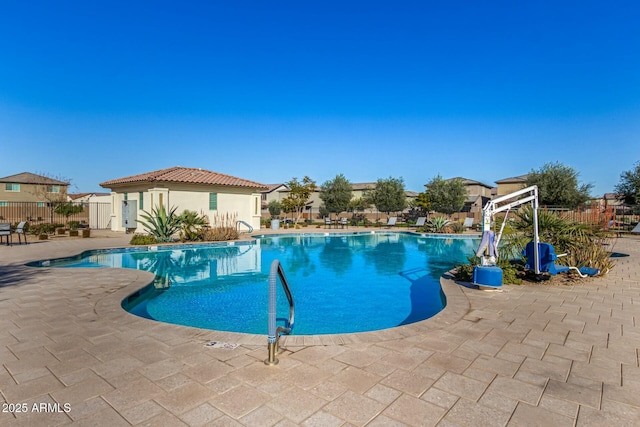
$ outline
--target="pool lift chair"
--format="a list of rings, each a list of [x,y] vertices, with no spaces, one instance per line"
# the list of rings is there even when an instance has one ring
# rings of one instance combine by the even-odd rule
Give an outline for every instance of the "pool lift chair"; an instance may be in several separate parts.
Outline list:
[[[558,265],[555,264],[555,260],[568,254],[556,254],[553,246],[548,243],[538,243],[539,267],[540,272],[547,273],[554,275],[572,270],[576,271],[583,278],[590,276],[594,276],[598,274],[600,270],[595,268],[587,267],[578,267]],[[533,255],[534,243],[529,241],[523,253],[528,258],[525,267],[530,270],[534,270],[534,260]]]
[[[537,210],[538,206],[538,187],[534,185],[503,196],[498,197],[487,202],[483,209],[482,239],[475,256],[481,257],[481,265],[474,267],[472,283],[484,290],[500,289],[502,285],[502,270],[497,265],[498,247],[506,222],[509,211],[513,208],[524,204],[531,203],[533,213],[534,243],[532,252],[533,264],[533,269],[537,275],[540,274],[540,265],[538,222]],[[496,214],[502,212],[506,212],[500,231],[496,233],[491,230],[491,224]]]

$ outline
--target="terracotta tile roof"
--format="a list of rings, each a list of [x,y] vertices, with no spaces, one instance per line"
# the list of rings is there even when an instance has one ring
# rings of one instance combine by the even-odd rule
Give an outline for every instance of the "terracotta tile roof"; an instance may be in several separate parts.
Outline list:
[[[101,186],[105,188],[123,184],[149,182],[185,183],[192,184],[217,185],[235,187],[244,187],[262,189],[266,188],[266,185],[257,182],[244,179],[199,168],[190,168],[177,166],[169,168],[116,179],[100,183]]]
[[[35,184],[58,185],[65,186],[69,185],[69,182],[66,182],[44,176],[38,175],[28,172],[23,172],[21,173],[1,178],[0,177],[0,182],[4,183]]]

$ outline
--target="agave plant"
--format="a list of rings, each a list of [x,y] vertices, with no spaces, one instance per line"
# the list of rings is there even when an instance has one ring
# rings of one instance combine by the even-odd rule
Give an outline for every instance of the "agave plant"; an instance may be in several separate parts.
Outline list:
[[[430,220],[429,220],[427,224],[427,228],[430,232],[439,233],[443,233],[446,226],[447,227],[452,222],[444,217],[435,217]]]
[[[172,235],[179,231],[181,226],[181,222],[180,217],[175,214],[177,207],[172,207],[168,213],[162,205],[158,207],[152,208],[151,213],[144,211],[140,216],[144,219],[139,221],[147,230],[149,233],[157,238],[159,242],[168,242],[172,241]]]

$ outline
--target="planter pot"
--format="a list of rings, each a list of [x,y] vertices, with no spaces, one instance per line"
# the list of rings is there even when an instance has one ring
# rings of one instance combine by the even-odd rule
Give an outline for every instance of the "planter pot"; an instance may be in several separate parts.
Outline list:
[[[56,228],[56,234],[59,235],[64,235],[66,231],[67,230],[63,227],[58,227],[60,228]]]
[[[89,238],[90,236],[90,229],[83,229],[82,232],[82,237],[85,238]]]
[[[79,236],[79,231],[77,230],[70,230],[69,233],[70,236],[75,236],[75,237]]]
[[[276,219],[272,220],[271,221],[271,229],[276,230],[278,230],[280,227],[280,220]]]
[[[46,240],[48,239],[48,235],[46,234],[42,234],[38,236],[38,239],[41,240]]]

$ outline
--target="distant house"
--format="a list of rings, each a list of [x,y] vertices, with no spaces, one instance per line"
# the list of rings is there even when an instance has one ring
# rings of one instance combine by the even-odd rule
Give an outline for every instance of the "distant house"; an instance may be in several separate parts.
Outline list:
[[[207,217],[212,225],[216,218],[232,216],[251,225],[255,230],[260,228],[261,193],[267,186],[257,182],[198,168],[190,168],[178,166],[107,181],[99,185],[111,190],[112,213],[111,211],[111,229],[116,231],[131,230],[144,231],[137,223],[143,210],[150,212],[153,207],[164,206],[167,210],[176,206],[178,214],[186,210],[195,211]]]
[[[40,204],[44,207],[48,202],[59,201],[66,201],[68,186],[71,183],[27,172],[21,173],[0,178],[0,206],[6,206],[8,202],[36,202]]]
[[[493,187],[482,182],[462,177],[455,177],[446,180],[450,181],[458,179],[462,181],[467,191],[467,196],[461,212],[480,212],[486,202],[490,200],[492,196]]]
[[[290,189],[283,183],[278,184],[267,184],[267,188],[261,191],[261,206],[263,210],[268,208],[269,203],[275,200],[281,203],[283,191],[284,193]]]
[[[516,176],[502,179],[495,181],[498,186],[497,189],[497,196],[500,196],[512,193],[526,187],[527,180],[529,175],[525,173],[525,175]]]
[[[97,193],[71,193],[67,195],[67,199],[72,202],[97,203],[110,203],[111,199],[111,193],[103,193],[99,192]]]

